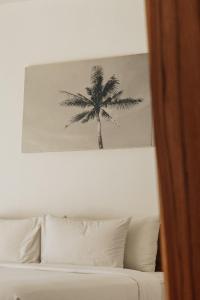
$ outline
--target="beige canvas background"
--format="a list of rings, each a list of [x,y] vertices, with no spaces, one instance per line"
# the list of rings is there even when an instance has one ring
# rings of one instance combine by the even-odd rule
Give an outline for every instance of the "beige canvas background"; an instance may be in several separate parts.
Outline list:
[[[90,121],[86,124],[76,123],[67,128],[65,128],[74,114],[81,112],[82,108],[63,107],[59,103],[66,98],[65,95],[61,94],[59,90],[66,90],[73,93],[81,93],[86,95],[85,87],[90,86],[90,76],[92,67],[96,65],[102,65],[104,72],[104,81],[108,80],[114,73],[120,81],[120,89],[124,90],[123,97],[143,98],[145,100],[138,105],[128,110],[119,110],[113,109],[108,111],[116,121],[116,124],[102,119],[102,134],[105,149],[139,147],[152,145],[152,128],[151,107],[149,81],[148,58],[147,54],[139,54],[135,55],[80,61],[76,61],[33,66],[27,67],[25,76],[24,110],[23,125],[22,152],[43,152],[60,151],[77,150],[98,149],[97,138],[97,125],[95,120]]]

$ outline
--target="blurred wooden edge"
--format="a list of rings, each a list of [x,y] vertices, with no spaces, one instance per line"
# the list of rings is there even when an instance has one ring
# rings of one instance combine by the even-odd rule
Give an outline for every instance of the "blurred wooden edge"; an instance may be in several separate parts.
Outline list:
[[[162,231],[162,256],[164,263],[165,278],[167,289],[167,297],[171,300],[200,300],[200,286],[199,282],[200,274],[200,0],[146,0],[148,34],[150,54],[150,64],[152,99],[158,169],[160,192],[160,200]]]

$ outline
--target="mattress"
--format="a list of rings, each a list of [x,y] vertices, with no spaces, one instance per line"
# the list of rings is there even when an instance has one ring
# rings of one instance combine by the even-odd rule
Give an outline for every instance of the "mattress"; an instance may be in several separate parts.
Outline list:
[[[145,273],[132,270],[117,268],[89,267],[59,265],[23,264],[0,264],[0,300],[113,300],[164,300],[163,273]]]

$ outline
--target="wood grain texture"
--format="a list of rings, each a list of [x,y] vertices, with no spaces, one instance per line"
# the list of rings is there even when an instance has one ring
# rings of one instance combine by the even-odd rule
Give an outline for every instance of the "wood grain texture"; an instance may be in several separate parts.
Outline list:
[[[200,0],[146,0],[150,53],[152,95],[154,116],[155,132],[161,201],[161,219],[162,217],[164,267],[168,289],[168,299],[173,300],[200,300],[200,285],[199,281],[200,275]]]

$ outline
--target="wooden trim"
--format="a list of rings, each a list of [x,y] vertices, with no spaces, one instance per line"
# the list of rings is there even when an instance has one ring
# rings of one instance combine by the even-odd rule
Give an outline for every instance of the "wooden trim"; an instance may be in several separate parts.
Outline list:
[[[164,267],[168,291],[168,299],[173,300],[200,300],[200,285],[199,281],[200,275],[200,0],[146,0],[149,38],[152,94],[157,155],[161,201],[161,215],[163,226],[163,245]]]

